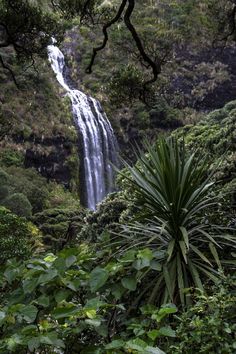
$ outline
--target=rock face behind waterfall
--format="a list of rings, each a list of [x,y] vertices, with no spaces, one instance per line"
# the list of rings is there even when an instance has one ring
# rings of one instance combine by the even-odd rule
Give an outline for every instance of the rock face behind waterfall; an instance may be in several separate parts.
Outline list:
[[[81,195],[82,203],[90,209],[95,210],[97,204],[110,192],[114,189],[114,172],[113,165],[117,166],[117,144],[110,124],[98,101],[93,98],[86,95],[78,90],[71,88],[69,82],[66,78],[66,67],[63,53],[54,45],[50,45],[48,48],[49,59],[58,81],[65,90],[70,98],[72,105],[72,110],[74,121],[78,131],[80,159],[81,163],[80,167]]]

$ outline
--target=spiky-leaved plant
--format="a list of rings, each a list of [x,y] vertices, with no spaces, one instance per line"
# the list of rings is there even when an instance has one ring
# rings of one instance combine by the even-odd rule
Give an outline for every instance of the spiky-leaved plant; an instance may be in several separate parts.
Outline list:
[[[222,252],[228,246],[235,247],[235,236],[223,234],[222,229],[212,225],[207,220],[207,215],[218,202],[211,192],[213,184],[211,176],[206,177],[207,166],[205,160],[194,155],[187,155],[183,144],[174,139],[167,139],[161,138],[153,147],[146,143],[147,153],[139,156],[137,164],[133,167],[125,163],[130,173],[129,179],[135,191],[136,203],[140,210],[138,214],[138,220],[127,227],[122,235],[126,246],[139,248],[148,247],[152,249],[161,265],[161,271],[157,272],[153,284],[149,300],[154,301],[159,300],[165,303],[169,301],[176,302],[180,301],[184,305],[188,300],[185,289],[193,286],[203,290],[203,281],[207,278],[214,282],[218,280],[222,264],[218,252]]]

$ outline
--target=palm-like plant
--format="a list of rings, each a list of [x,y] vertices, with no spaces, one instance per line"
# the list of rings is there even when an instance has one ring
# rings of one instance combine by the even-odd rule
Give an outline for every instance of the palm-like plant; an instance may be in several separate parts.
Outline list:
[[[153,289],[150,296],[150,302],[158,298],[163,302],[180,300],[183,305],[188,301],[184,289],[193,286],[203,290],[203,279],[206,277],[214,282],[218,281],[221,264],[217,251],[230,245],[235,247],[235,238],[230,235],[222,235],[220,229],[212,226],[206,222],[206,217],[209,210],[216,205],[218,199],[210,194],[213,184],[210,176],[206,179],[206,164],[203,159],[197,158],[193,153],[190,157],[186,155],[183,143],[179,143],[173,139],[160,139],[154,147],[146,143],[147,154],[142,154],[136,165],[132,167],[125,163],[131,175],[130,180],[135,191],[136,203],[140,210],[137,221],[129,226],[123,235],[127,248],[127,242],[132,247],[136,246],[140,247],[147,246],[154,250],[158,250],[159,260],[162,265],[162,271],[158,273],[154,280]]]

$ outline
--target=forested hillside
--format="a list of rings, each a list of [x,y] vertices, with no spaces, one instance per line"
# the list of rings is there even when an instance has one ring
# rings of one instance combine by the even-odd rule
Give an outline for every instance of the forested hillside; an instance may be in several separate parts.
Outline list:
[[[117,354],[121,353],[192,354],[233,354],[236,350],[235,326],[236,207],[236,5],[234,0],[173,0],[56,0],[0,0],[0,300],[0,353],[71,353]]]

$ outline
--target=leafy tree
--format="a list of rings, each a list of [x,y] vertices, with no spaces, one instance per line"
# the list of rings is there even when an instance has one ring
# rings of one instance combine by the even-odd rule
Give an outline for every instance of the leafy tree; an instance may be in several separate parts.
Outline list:
[[[159,300],[163,303],[170,301],[180,302],[184,305],[189,301],[184,289],[194,286],[204,291],[203,280],[207,278],[216,283],[220,275],[216,268],[223,269],[217,249],[222,252],[230,247],[235,248],[235,236],[223,235],[222,230],[212,227],[207,219],[207,214],[217,205],[218,199],[210,193],[214,183],[210,181],[210,176],[206,179],[205,175],[207,166],[202,157],[196,158],[194,154],[188,156],[183,145],[172,139],[161,139],[152,147],[147,144],[147,155],[142,154],[135,167],[126,165],[131,175],[129,179],[135,192],[136,204],[140,210],[137,216],[139,222],[130,225],[124,235],[124,245],[122,249],[129,247],[139,248],[148,245],[152,250],[157,252],[156,256],[161,266],[161,272],[158,272],[153,281],[153,288],[150,295],[149,301],[153,302]]]
[[[2,203],[5,207],[9,209],[14,213],[19,216],[24,216],[22,217],[30,218],[32,214],[32,207],[28,199],[24,194],[20,193],[13,193],[5,199]]]
[[[30,225],[24,218],[19,217],[0,206],[0,262],[1,264],[5,262],[9,259],[15,257],[20,259],[29,257],[34,245],[38,242],[37,230],[35,233],[35,228]]]
[[[13,72],[10,66],[6,63],[5,56],[7,55],[6,48],[13,48],[18,60],[22,62],[28,61],[30,58],[33,66],[34,62],[34,54],[42,55],[46,53],[45,51],[51,37],[56,33],[60,36],[62,33],[61,22],[59,17],[47,7],[47,1],[44,4],[33,1],[25,0],[0,0],[0,45],[1,51],[0,58],[0,62],[3,68],[8,70],[11,74],[16,84],[16,80]],[[9,64],[13,64],[11,60]]]
[[[49,196],[49,191],[50,187],[46,185],[46,179],[41,176],[35,169],[31,168],[26,168],[28,169],[12,166],[6,170],[9,172],[9,188],[11,193],[18,193],[19,191],[25,195],[28,199],[32,207],[32,213],[40,212],[46,206],[46,202]]]

